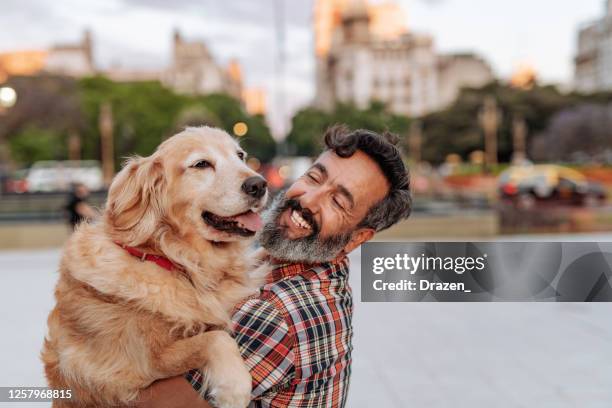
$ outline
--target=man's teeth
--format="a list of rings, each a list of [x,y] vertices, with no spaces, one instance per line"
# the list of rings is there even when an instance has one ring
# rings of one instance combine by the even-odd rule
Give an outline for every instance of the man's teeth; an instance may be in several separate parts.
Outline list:
[[[297,226],[306,229],[310,229],[311,227],[310,226],[297,211],[292,211],[291,215],[291,219],[293,223]]]

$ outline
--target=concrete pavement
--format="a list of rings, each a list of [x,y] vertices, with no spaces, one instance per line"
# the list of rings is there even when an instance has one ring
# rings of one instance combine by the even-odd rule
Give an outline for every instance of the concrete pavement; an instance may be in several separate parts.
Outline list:
[[[355,302],[354,327],[354,360],[348,406],[353,407],[555,407],[612,407],[612,304],[493,303],[404,303],[385,304],[360,302],[359,257],[356,253],[351,256],[351,278]],[[44,378],[38,356],[45,330],[47,314],[52,305],[52,294],[59,254],[59,250],[0,252],[0,318],[4,326],[0,340],[0,386],[43,386]],[[0,405],[26,407],[25,403],[7,404]],[[44,407],[43,402],[33,406]]]

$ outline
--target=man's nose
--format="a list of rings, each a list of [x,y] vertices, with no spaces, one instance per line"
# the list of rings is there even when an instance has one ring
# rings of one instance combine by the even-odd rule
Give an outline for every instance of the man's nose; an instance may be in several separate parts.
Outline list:
[[[317,189],[310,190],[306,190],[297,198],[300,204],[303,208],[307,209],[314,214],[318,212],[322,192]]]
[[[253,176],[245,180],[241,187],[242,191],[248,195],[254,198],[258,199],[262,197],[266,193],[267,187],[267,183],[265,179],[259,176]]]

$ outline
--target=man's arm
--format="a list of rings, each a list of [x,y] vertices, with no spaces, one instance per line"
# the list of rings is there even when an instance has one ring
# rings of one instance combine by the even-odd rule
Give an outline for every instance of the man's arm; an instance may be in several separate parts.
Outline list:
[[[179,376],[171,378],[157,381],[147,388],[139,393],[138,401],[136,406],[142,408],[213,408],[205,399],[203,399],[200,395],[183,376]]]

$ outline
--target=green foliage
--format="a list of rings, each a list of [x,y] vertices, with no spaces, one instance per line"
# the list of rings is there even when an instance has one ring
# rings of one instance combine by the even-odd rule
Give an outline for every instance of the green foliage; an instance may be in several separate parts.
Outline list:
[[[297,155],[314,156],[322,151],[322,136],[328,127],[335,124],[346,124],[352,129],[358,129],[362,128],[380,132],[387,130],[397,134],[404,139],[411,123],[408,118],[390,113],[383,104],[374,101],[367,109],[361,110],[350,104],[338,104],[333,111],[329,113],[313,108],[307,108],[300,111],[293,117],[291,131],[287,138],[289,149]]]
[[[271,160],[275,145],[263,118],[250,116],[243,109],[238,101],[228,95],[216,94],[201,96],[179,95],[155,82],[115,83],[105,78],[98,77],[81,80],[83,105],[88,125],[86,132],[88,144],[84,146],[86,154],[91,157],[99,157],[99,141],[98,118],[101,105],[105,102],[111,103],[114,118],[115,152],[118,159],[131,154],[150,155],[161,141],[187,126],[208,125],[221,127],[231,134],[234,124],[239,121],[245,122],[249,127],[249,133],[240,141],[249,153],[263,161]]]
[[[83,113],[86,119],[86,124],[82,132],[83,158],[88,159],[100,159],[100,151],[99,113],[103,103],[111,103],[114,126],[114,144],[116,156],[118,163],[124,157],[134,154],[149,155],[163,139],[171,135],[175,127],[175,121],[184,105],[183,98],[162,87],[158,82],[115,83],[105,78],[97,77],[80,80],[80,93]]]
[[[322,111],[309,107],[298,112],[292,119],[292,128],[286,140],[291,147],[291,151],[301,156],[314,156],[321,151],[321,138],[325,129],[332,124],[335,123],[331,116]]]
[[[11,155],[14,161],[23,165],[28,166],[37,161],[44,160],[52,160],[61,159],[66,157],[66,144],[64,138],[61,133],[53,130],[46,129],[42,129],[36,126],[28,126],[21,130],[10,139],[9,144]]]
[[[527,146],[530,146],[535,136],[544,131],[555,114],[566,108],[582,102],[601,102],[611,99],[609,94],[580,95],[576,94],[562,94],[555,86],[536,86],[529,90],[518,89],[497,83],[493,83],[479,89],[463,89],[456,101],[447,109],[427,115],[423,118],[424,130],[423,159],[436,163],[443,162],[447,154],[454,153],[461,155],[463,159],[467,159],[470,152],[477,150],[484,150],[484,140],[478,117],[480,111],[487,96],[495,97],[502,116],[498,132],[499,161],[504,162],[511,160],[512,150],[512,122],[515,117],[523,116],[528,129]]]
[[[243,109],[240,102],[227,95],[190,96],[177,94],[155,81],[143,82],[117,83],[103,77],[84,78],[74,83],[62,77],[19,78],[20,104],[13,109],[14,117],[8,118],[14,126],[6,131],[9,135],[14,160],[21,164],[30,164],[39,157],[59,159],[67,159],[66,134],[75,130],[81,137],[82,159],[100,159],[100,141],[99,118],[101,106],[108,102],[112,107],[115,158],[117,167],[125,157],[135,154],[150,155],[161,141],[187,126],[207,124],[220,127],[232,134],[233,125],[240,120],[248,124],[249,131],[241,141],[249,153],[265,162],[274,156],[275,144],[262,116],[250,116]],[[44,94],[41,89],[52,89]],[[61,85],[61,92],[54,90]]]
[[[232,134],[233,126],[238,122],[244,122],[248,127],[248,133],[239,139],[241,146],[248,152],[250,156],[255,157],[264,162],[270,161],[274,157],[276,149],[276,145],[262,116],[252,116],[247,114],[236,100],[227,95],[221,94],[213,94],[194,98],[195,102],[200,104],[205,107],[218,118],[220,127]]]
[[[515,88],[495,82],[478,89],[470,88],[463,89],[454,103],[444,110],[432,113],[421,118],[423,129],[422,158],[433,163],[442,163],[448,154],[456,153],[466,161],[473,150],[484,150],[484,140],[479,119],[479,113],[487,96],[492,96],[496,99],[501,115],[498,132],[498,149],[500,162],[509,162],[512,154],[512,130],[514,117],[522,117],[525,121],[528,129],[527,142],[528,149],[537,135],[545,131],[554,116],[565,109],[584,103],[604,104],[612,101],[612,93],[601,93],[588,95],[572,94],[563,94],[554,86],[536,86],[528,90]],[[405,143],[412,118],[390,113],[382,103],[373,102],[368,109],[360,110],[352,105],[340,104],[331,112],[326,112],[313,108],[306,108],[296,114],[293,119],[293,127],[287,141],[297,154],[312,156],[317,154],[321,148],[321,137],[327,127],[337,123],[344,123],[353,128],[365,128],[380,132],[387,129],[400,135]]]

